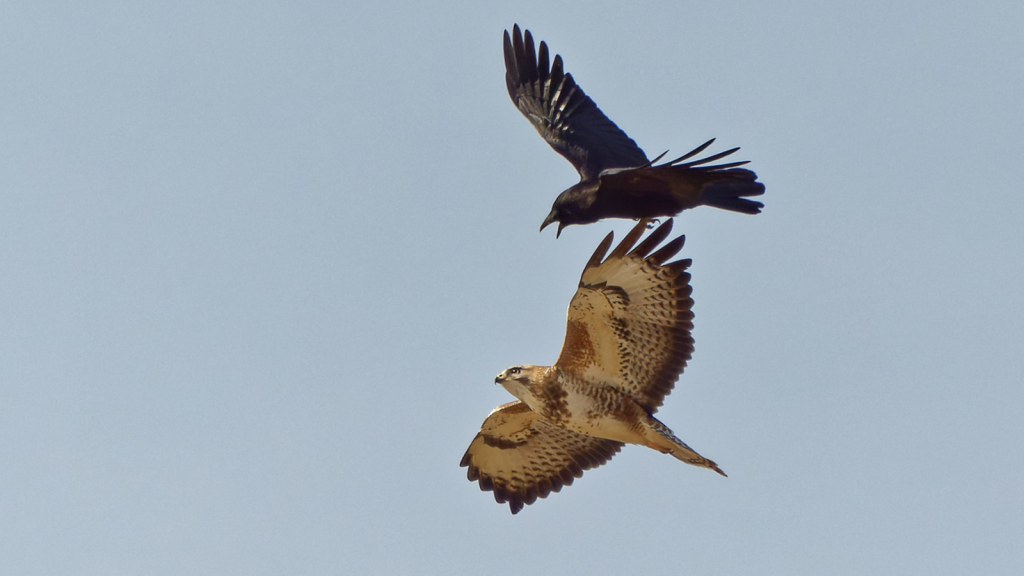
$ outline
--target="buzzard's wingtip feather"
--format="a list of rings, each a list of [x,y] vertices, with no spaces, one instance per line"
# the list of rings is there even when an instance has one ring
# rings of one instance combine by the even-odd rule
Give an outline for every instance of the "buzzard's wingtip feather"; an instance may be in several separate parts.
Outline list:
[[[614,232],[609,232],[597,248],[584,268],[584,271],[599,265],[604,259],[606,254],[614,239]]]
[[[620,258],[624,257],[632,248],[638,239],[642,236],[651,220],[650,218],[642,218],[637,224],[623,239],[608,257],[609,259]]]
[[[685,236],[679,236],[666,244],[660,249],[649,257],[648,256],[647,260],[657,265],[661,265],[672,257],[676,255],[683,246],[685,242]]]
[[[665,239],[670,233],[673,227],[673,219],[668,219],[651,233],[647,238],[631,251],[629,255],[636,255],[641,258],[645,257]]]
[[[691,276],[684,271],[690,267],[692,263],[692,259],[682,259],[662,266],[662,268],[668,270],[677,278],[677,282],[684,284],[686,289],[679,293],[688,297],[692,291],[688,284]]]

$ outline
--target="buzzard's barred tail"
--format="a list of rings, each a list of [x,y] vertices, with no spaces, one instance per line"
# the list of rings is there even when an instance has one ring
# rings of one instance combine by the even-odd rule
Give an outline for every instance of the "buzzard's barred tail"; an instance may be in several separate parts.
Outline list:
[[[704,189],[701,195],[700,203],[709,206],[746,214],[759,214],[764,205],[760,202],[744,199],[746,197],[763,195],[765,189],[764,185],[756,181],[756,174],[746,169],[732,169],[719,172],[713,172],[712,175],[720,178],[708,184]]]
[[[671,453],[675,458],[692,465],[711,469],[723,476],[728,477],[718,466],[715,462],[700,455],[681,440],[666,426],[654,417],[650,417],[649,425],[658,436],[650,447],[665,453]]]

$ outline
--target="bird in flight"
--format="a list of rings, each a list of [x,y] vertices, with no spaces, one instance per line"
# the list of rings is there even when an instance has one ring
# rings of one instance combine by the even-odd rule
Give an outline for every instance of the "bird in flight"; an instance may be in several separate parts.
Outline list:
[[[517,365],[504,370],[494,379],[519,400],[499,406],[489,414],[461,460],[470,481],[479,481],[480,489],[493,492],[497,503],[508,503],[512,514],[583,476],[583,471],[600,466],[613,457],[625,443],[638,444],[670,455],[689,464],[709,468],[725,476],[718,466],[686,445],[664,424],[653,416],[682,372],[693,351],[689,258],[665,264],[679,252],[685,240],[681,235],[655,251],[672,230],[671,218],[653,231],[642,243],[636,245],[650,221],[642,220],[606,258],[614,234],[608,234],[585,266],[577,291],[569,303],[565,341],[554,366]]]
[[[764,204],[746,198],[763,194],[764,186],[752,171],[738,167],[748,161],[711,164],[739,150],[735,148],[700,159],[693,159],[713,143],[713,138],[679,158],[662,164],[655,164],[664,154],[652,160],[587,97],[570,74],[564,73],[562,59],[556,54],[550,65],[547,45],[542,40],[536,52],[531,33],[527,30],[523,35],[516,24],[511,34],[504,32],[504,53],[507,89],[513,102],[549,145],[571,163],[580,175],[580,182],[562,192],[556,199],[550,212],[541,225],[541,230],[553,223],[558,222],[557,237],[565,226],[592,223],[605,218],[650,218],[675,215],[683,210],[702,205],[748,214],[758,214]]]

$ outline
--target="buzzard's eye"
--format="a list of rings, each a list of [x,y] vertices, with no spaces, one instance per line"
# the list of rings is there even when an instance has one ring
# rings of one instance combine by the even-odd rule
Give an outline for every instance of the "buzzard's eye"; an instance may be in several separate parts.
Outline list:
[[[521,371],[520,368],[513,368],[509,371],[512,375],[516,375],[520,374]]]

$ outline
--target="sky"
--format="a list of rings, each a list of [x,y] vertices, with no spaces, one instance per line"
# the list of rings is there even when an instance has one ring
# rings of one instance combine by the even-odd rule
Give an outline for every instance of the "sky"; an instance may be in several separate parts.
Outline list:
[[[1024,160],[1024,4],[1017,2],[546,2],[349,2],[6,3],[0,29],[0,444],[0,572],[13,575],[528,574],[1018,575],[1024,564],[1024,304],[1024,189],[1017,174]],[[620,239],[633,222],[616,220],[537,233],[556,194],[578,181],[570,164],[548,148],[507,98],[500,38],[516,22],[546,42],[593,100],[651,156],[684,152],[715,136],[714,152],[737,146],[767,187],[764,213],[752,217],[704,208],[683,213],[674,224],[688,238],[679,256],[692,259],[696,352],[658,416],[684,440],[725,469],[728,479],[636,445],[515,517],[469,480],[458,462],[490,409],[513,398],[492,380],[511,364],[554,362],[564,335],[565,310],[591,252],[610,230]]]

